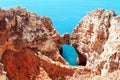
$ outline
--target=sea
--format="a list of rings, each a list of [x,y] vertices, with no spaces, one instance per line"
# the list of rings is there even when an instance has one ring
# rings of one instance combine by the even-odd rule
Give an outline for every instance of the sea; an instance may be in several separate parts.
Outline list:
[[[69,33],[70,35],[78,23],[86,14],[92,10],[94,10],[98,8],[103,8],[107,10],[114,10],[119,16],[120,12],[120,0],[0,0],[0,7],[6,9],[15,7],[20,6],[27,9],[27,10],[35,13],[39,15],[40,16],[47,16],[51,18],[54,27],[58,32],[59,34],[63,35],[65,33]],[[77,54],[74,48],[71,46],[64,44],[63,43],[63,47],[62,45],[64,51],[62,56],[72,65],[76,65],[76,60],[77,56],[73,54]],[[68,58],[69,57],[71,58]]]

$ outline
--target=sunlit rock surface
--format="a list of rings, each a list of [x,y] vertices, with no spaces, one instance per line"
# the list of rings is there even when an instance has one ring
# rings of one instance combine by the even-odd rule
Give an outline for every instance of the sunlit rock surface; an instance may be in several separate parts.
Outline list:
[[[102,64],[101,68],[100,67],[96,67],[100,70],[101,69],[101,74],[103,75],[107,73],[108,72],[112,72],[118,69],[120,69],[120,17],[118,16],[111,18],[111,25],[109,29],[109,37],[104,46],[104,50],[100,56],[101,61],[100,59],[98,65]]]
[[[33,61],[32,63],[30,59],[30,63],[32,64],[29,64],[29,59],[26,58],[26,61],[22,56],[29,55],[26,57],[31,57],[29,51],[27,53],[26,50],[31,50],[31,54],[38,54],[38,52],[40,52],[44,55],[48,56],[50,58],[55,61],[58,61],[64,64],[68,64],[61,56],[59,52],[59,50],[56,46],[56,45],[52,39],[53,36],[57,34],[58,34],[54,28],[53,29],[52,23],[50,19],[46,17],[41,17],[33,13],[29,12],[26,11],[26,9],[18,7],[16,8],[14,8],[7,10],[0,9],[0,59],[5,67],[5,69],[7,73],[8,78],[10,78],[10,80],[21,80],[19,79],[25,80],[29,80],[28,76],[26,76],[29,72],[30,70],[31,72],[30,74],[31,74],[35,72],[35,76],[37,72],[36,73],[34,67],[32,71],[30,69],[31,66],[28,65],[30,65],[37,67],[34,64],[34,63],[38,65],[38,63]],[[23,66],[22,69],[16,66],[18,66],[18,65],[22,66]],[[19,68],[21,71],[21,73],[19,73]],[[15,72],[14,74],[10,72]],[[21,65],[20,65],[19,60],[21,63]],[[25,66],[24,67],[24,62],[25,62]],[[39,72],[40,74],[40,70],[38,70]],[[22,75],[24,76],[19,76]],[[22,49],[21,47],[22,45]],[[22,50],[23,47],[23,51]],[[8,57],[7,55],[8,53]],[[18,60],[18,64],[17,62]],[[22,54],[23,52],[23,55]],[[17,56],[19,57],[16,57]],[[11,62],[8,62],[9,61]]]
[[[115,15],[114,11],[107,11],[103,9],[98,9],[93,11],[89,13],[81,20],[76,28],[71,35],[69,34],[59,35],[54,28],[51,21],[49,17],[43,17],[39,16],[34,13],[28,12],[23,8],[18,7],[16,8],[12,8],[8,10],[6,10],[0,9],[0,80],[93,80],[106,80],[118,80],[120,79],[119,74],[120,76],[120,52],[119,54],[120,48],[119,50],[120,44],[119,46],[120,40],[119,42],[120,34],[120,17]],[[79,66],[70,66],[60,54],[62,44],[66,44],[73,45],[75,48],[78,54],[78,60]]]
[[[110,18],[114,16],[116,14],[112,11],[106,11],[103,9],[98,9],[96,10],[91,12],[86,15],[79,23],[73,32],[71,36],[71,44],[76,47],[76,48],[79,53],[80,54],[85,55],[87,58],[87,65],[92,65],[96,62],[94,60],[98,59],[100,57],[99,55],[104,51],[104,47],[103,47],[106,42],[106,41],[108,38],[109,34],[109,30],[108,30],[110,26]],[[93,59],[94,58],[96,59]]]
[[[79,64],[82,65],[85,61],[83,60],[87,60],[86,66],[94,66],[93,71],[95,71],[95,74],[99,74],[103,75],[109,72],[112,72],[116,70],[120,69],[120,55],[119,51],[120,51],[119,47],[120,40],[119,42],[120,34],[120,20],[119,16],[116,16],[114,11],[109,11],[102,9],[99,9],[92,11],[85,16],[78,24],[74,31],[73,32],[71,36],[70,44],[71,44],[76,47],[76,49],[78,52],[79,60]],[[85,57],[87,58],[84,58]]]

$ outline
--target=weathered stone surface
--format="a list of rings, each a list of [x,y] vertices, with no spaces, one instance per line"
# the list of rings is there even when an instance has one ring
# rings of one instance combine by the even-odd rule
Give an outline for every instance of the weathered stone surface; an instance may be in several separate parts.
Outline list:
[[[0,44],[0,55],[1,53],[1,56],[4,51],[4,45],[6,42],[12,44],[19,45],[23,44],[27,47],[30,48],[36,52],[39,51],[43,53],[45,55],[51,58],[56,61],[59,61],[65,64],[67,64],[61,56],[60,56],[58,48],[57,48],[55,43],[53,42],[52,37],[57,34],[56,30],[53,28],[51,20],[47,17],[41,17],[33,13],[25,11],[27,10],[19,7],[8,10],[1,10],[0,12],[0,16],[3,16],[1,17],[0,18],[0,37],[1,35]]]
[[[80,76],[81,75],[85,74],[85,77],[91,76],[89,75],[91,71],[91,69],[86,67],[72,67],[68,65],[65,65],[58,61],[55,61],[49,57],[48,57],[44,55],[40,52],[35,53],[34,50],[32,50],[23,45],[24,44],[18,45],[12,45],[8,44],[9,48],[8,46],[3,53],[2,58],[2,63],[4,64],[5,68],[5,69],[7,72],[8,79],[13,80],[42,80],[40,79],[45,80],[45,79],[52,80],[59,80],[57,79],[67,80],[68,77],[73,76],[73,74],[77,71],[79,71]]]
[[[120,73],[120,70],[117,70],[117,71],[107,74],[103,76],[97,75],[99,76],[95,76],[91,75],[91,76],[86,75],[85,77],[85,74],[81,75],[78,73],[77,72],[75,73],[74,74],[72,77],[67,77],[67,79],[65,80],[120,80],[120,75],[119,77]]]
[[[109,29],[109,37],[104,46],[104,50],[101,54],[100,56],[101,58],[99,61],[98,65],[100,65],[102,63],[101,67],[97,66],[97,67],[100,71],[101,68],[101,74],[103,75],[109,72],[112,72],[118,69],[120,69],[120,17],[118,16],[114,17],[112,17],[111,20],[111,25]]]
[[[72,77],[75,73],[79,73],[76,75],[84,75],[84,78],[89,77],[90,77],[90,72],[92,75],[91,70],[91,68],[87,67],[81,67],[83,66],[75,67],[74,67],[67,65],[62,64],[58,62],[56,62],[52,60],[46,56],[45,56],[41,54],[39,54],[40,60],[41,58],[40,63],[41,65],[40,66],[44,68],[44,69],[48,74],[52,80],[68,80],[69,77]],[[70,79],[73,80],[75,79]]]
[[[98,9],[96,10],[91,12],[86,15],[88,16],[86,16],[81,20],[76,28],[73,32],[71,36],[71,44],[76,47],[76,48],[79,53],[80,54],[85,55],[88,59],[87,60],[87,65],[91,65],[94,64],[93,58],[94,56],[94,60],[98,59],[100,54],[102,53],[104,49],[103,48],[104,45],[109,35],[109,33],[108,29],[110,26],[110,18],[116,14],[112,11],[106,11],[103,9]],[[80,57],[82,55],[79,55],[79,56]]]
[[[10,80],[30,80],[30,78],[35,79],[40,76],[40,72],[39,68],[40,64],[40,58],[39,60],[35,55],[36,53],[37,55],[39,51],[40,52],[44,55],[49,57],[50,58],[55,61],[58,61],[64,64],[68,64],[61,56],[59,52],[59,50],[56,46],[56,45],[52,39],[53,36],[57,33],[53,27],[51,23],[52,23],[50,19],[46,17],[41,17],[33,13],[29,12],[26,11],[26,9],[18,7],[17,8],[13,8],[8,10],[4,10],[0,9],[0,59],[5,67],[5,71],[7,72],[7,75]],[[39,62],[37,62],[38,60]],[[40,80],[39,78],[38,80]]]
[[[79,63],[80,65],[84,65],[86,60],[86,66],[94,66],[93,71],[95,71],[95,74],[99,74],[104,75],[109,72],[112,72],[118,69],[120,69],[120,63],[119,42],[120,34],[119,29],[120,25],[120,21],[119,17],[115,15],[114,11],[109,11],[102,9],[98,9],[89,13],[80,21],[78,25],[73,32],[71,36],[70,44],[72,44],[76,49],[78,53],[79,59]]]
[[[52,38],[52,39],[55,43],[57,48],[58,48],[61,53],[62,53],[62,44],[70,44],[70,40],[69,42],[70,38],[70,34],[58,35],[60,34],[57,35],[53,37]]]
[[[39,70],[40,65],[39,63],[39,59],[32,50],[25,48],[21,46],[17,46],[19,47],[14,48],[18,50],[15,50],[15,51],[11,49],[6,49],[4,53],[3,52],[2,61],[3,65],[4,64],[6,72],[7,70],[7,75],[10,80],[31,80],[29,79],[35,80],[38,76],[40,73],[40,68]]]
[[[43,68],[40,68],[40,76],[39,74],[40,80],[52,80],[48,75]]]
[[[120,40],[119,42],[120,36],[120,17],[115,15],[114,11],[107,11],[103,9],[98,9],[91,12],[86,15],[80,22],[76,28],[73,32],[71,36],[70,34],[59,35],[54,28],[50,19],[50,18],[46,17],[42,17],[30,12],[27,12],[25,8],[16,7],[18,8],[14,8],[7,10],[0,9],[0,63],[0,79],[5,80],[7,79],[12,80],[92,80],[97,80],[101,79],[102,80],[107,79],[109,80],[114,79],[119,80],[120,71],[120,48],[119,50],[120,44]],[[79,64],[85,66],[79,66],[75,67],[68,65],[68,63],[61,57],[60,53],[62,44],[68,44],[73,45],[76,49],[78,53],[79,59]]]
[[[57,36],[55,35],[59,35],[55,29],[54,28],[52,24],[52,22],[50,18],[46,17],[42,17],[41,20],[44,25],[49,31],[49,35],[52,37]]]
[[[0,80],[7,80],[8,79],[6,75],[7,74],[4,69],[4,66],[1,62],[0,65]]]

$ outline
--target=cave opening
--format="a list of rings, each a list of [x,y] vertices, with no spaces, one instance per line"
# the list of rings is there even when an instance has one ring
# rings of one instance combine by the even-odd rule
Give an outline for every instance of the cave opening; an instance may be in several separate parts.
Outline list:
[[[70,45],[66,44],[62,44],[62,49],[61,54],[64,59],[72,66],[77,66],[78,65],[77,61],[78,55],[74,47]]]

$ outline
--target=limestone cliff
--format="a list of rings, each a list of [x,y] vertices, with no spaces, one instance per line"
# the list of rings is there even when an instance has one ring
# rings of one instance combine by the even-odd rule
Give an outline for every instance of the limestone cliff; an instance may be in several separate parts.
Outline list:
[[[105,73],[112,72],[115,70],[120,69],[120,58],[119,47],[120,29],[119,31],[120,21],[119,23],[120,19],[119,16],[116,16],[115,12],[110,10],[111,11],[109,11],[102,9],[99,9],[92,11],[85,16],[78,24],[77,26],[73,32],[71,36],[70,44],[76,47],[77,53],[78,51],[79,59],[79,64],[81,65],[86,63],[86,66],[94,66],[96,67],[92,69],[95,71],[97,71],[96,74],[99,74],[104,75]]]
[[[47,17],[42,17],[35,14],[27,11],[23,8],[17,7],[18,8],[13,8],[6,10],[0,9],[0,80],[92,80],[99,80],[97,79],[104,80],[104,79],[111,80],[120,79],[119,74],[120,76],[120,55],[119,51],[120,51],[119,47],[120,29],[120,17],[115,15],[115,11],[107,11],[103,9],[98,9],[93,11],[89,13],[81,20],[76,28],[71,35],[69,34],[59,35],[52,25],[52,21]],[[73,45],[76,49],[78,53],[79,57],[79,65],[74,67],[69,65],[68,64],[62,57],[60,54],[62,44],[68,44]]]

